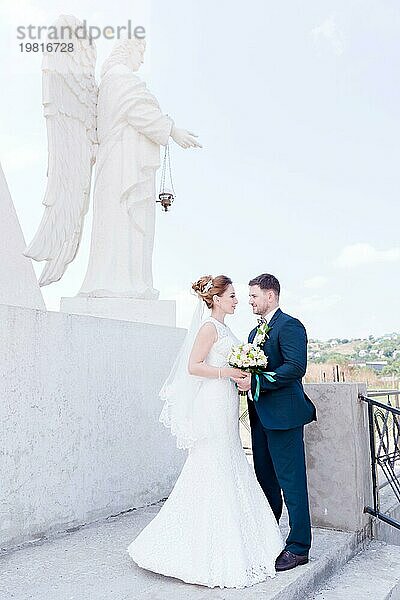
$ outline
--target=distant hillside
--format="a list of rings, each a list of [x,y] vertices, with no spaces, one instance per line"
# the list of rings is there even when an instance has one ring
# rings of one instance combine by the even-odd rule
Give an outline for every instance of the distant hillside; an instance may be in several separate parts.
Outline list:
[[[309,362],[312,364],[336,364],[356,368],[371,368],[382,376],[400,376],[400,333],[390,333],[379,337],[369,336],[368,339],[344,339],[336,338],[325,341],[320,341],[315,339],[311,339],[308,346],[309,354]]]

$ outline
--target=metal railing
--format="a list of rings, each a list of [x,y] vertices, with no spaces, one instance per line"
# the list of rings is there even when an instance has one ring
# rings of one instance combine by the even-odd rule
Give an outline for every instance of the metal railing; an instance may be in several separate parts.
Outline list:
[[[380,490],[389,485],[400,507],[400,410],[399,406],[400,396],[400,391],[390,390],[384,391],[368,392],[368,396],[360,395],[360,399],[368,404],[368,416],[373,496],[373,507],[367,506],[365,511],[392,526],[400,530],[400,522],[381,511],[380,502]]]

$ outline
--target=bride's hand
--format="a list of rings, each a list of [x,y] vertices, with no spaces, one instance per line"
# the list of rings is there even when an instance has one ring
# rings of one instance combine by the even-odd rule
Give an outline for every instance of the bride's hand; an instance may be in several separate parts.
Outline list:
[[[229,367],[228,367],[221,370],[222,374],[223,377],[227,377],[231,378],[235,380],[238,380],[246,378],[247,374],[247,373],[237,368]]]

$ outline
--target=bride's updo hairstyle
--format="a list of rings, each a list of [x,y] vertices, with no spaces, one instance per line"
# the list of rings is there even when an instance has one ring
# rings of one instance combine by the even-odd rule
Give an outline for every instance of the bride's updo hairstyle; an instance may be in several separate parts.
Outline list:
[[[230,278],[224,275],[220,275],[214,278],[210,275],[204,275],[199,280],[192,284],[192,288],[199,298],[201,298],[206,304],[208,308],[212,308],[213,304],[213,296],[216,295],[221,296],[232,282]]]

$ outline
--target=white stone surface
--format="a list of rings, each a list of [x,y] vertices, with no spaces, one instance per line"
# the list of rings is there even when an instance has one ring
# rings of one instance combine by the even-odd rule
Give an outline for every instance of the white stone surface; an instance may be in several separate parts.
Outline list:
[[[338,573],[333,576],[319,592],[312,596],[312,600],[400,600],[400,548],[380,542],[372,541],[366,549],[358,554],[341,569]]]
[[[67,313],[82,314],[90,315],[115,319],[174,327],[176,326],[176,302],[164,300],[138,300],[131,298],[107,298],[87,297],[78,295],[74,297],[61,297],[60,310]]]
[[[93,204],[93,222],[89,262],[86,275],[80,291],[94,296],[129,295],[133,298],[154,299],[158,298],[158,291],[153,288],[152,267],[152,257],[154,241],[156,197],[155,176],[160,164],[160,146],[168,143],[173,123],[169,117],[163,114],[157,100],[148,90],[145,83],[134,73],[141,67],[145,46],[144,41],[133,40],[117,43],[102,68],[97,110],[98,147]]]
[[[158,421],[161,405],[158,392],[183,339],[184,331],[179,329],[84,316],[40,311],[0,305],[0,362],[1,366],[0,393],[1,450],[0,457],[0,545],[4,548],[114,514],[124,510],[154,502],[168,496],[186,455],[175,448],[175,440]]]
[[[274,578],[245,589],[219,589],[187,584],[177,579],[170,578],[141,569],[131,559],[126,551],[127,546],[158,512],[160,505],[155,505],[133,511],[122,516],[91,525],[48,541],[7,554],[1,558],[0,600],[302,600],[354,555],[357,547],[355,534],[314,528],[310,563],[288,572],[279,574]],[[284,514],[282,529],[284,536],[287,530],[287,522]]]
[[[30,260],[23,255],[25,244],[24,238],[1,165],[0,167],[0,293],[0,303],[45,310],[45,304]]]

